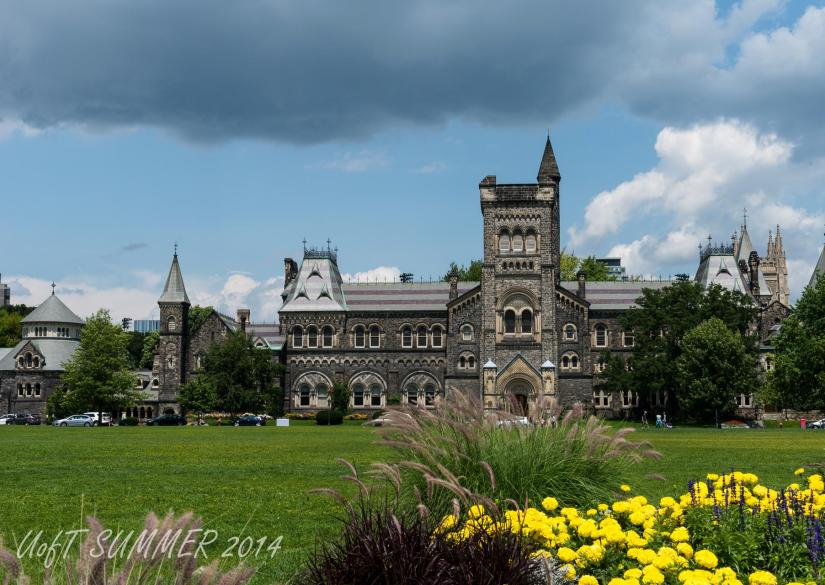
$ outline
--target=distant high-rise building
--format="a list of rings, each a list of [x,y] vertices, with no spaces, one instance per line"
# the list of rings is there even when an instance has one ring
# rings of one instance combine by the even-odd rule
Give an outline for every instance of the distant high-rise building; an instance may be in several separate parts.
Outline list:
[[[622,265],[621,258],[611,257],[609,258],[597,258],[597,262],[601,263],[607,267],[609,276],[615,277],[616,279],[622,281],[627,280],[626,269]]]
[[[0,275],[0,307],[8,306],[11,305],[10,289],[7,285],[2,282],[2,275]]]
[[[143,319],[143,320],[138,319],[132,322],[133,327],[133,331],[140,333],[147,333],[161,330],[160,329],[160,320]]]

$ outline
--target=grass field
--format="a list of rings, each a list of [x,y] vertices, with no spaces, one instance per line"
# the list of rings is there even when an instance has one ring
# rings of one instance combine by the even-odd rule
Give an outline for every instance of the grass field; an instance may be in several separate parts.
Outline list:
[[[255,584],[284,582],[317,541],[334,535],[336,507],[327,499],[306,492],[318,486],[342,487],[342,468],[334,460],[342,456],[361,466],[392,457],[392,453],[374,444],[374,432],[353,422],[340,427],[319,427],[311,423],[295,423],[289,428],[140,428],[62,429],[0,426],[0,493],[5,504],[0,507],[0,534],[10,547],[29,530],[41,530],[52,538],[58,530],[77,528],[85,515],[94,514],[109,528],[139,529],[146,512],[194,511],[220,536],[210,550],[211,558],[220,554],[234,535],[274,538],[283,535],[282,549],[270,560],[266,554],[248,562],[260,568]],[[681,492],[690,478],[733,468],[752,471],[768,484],[783,485],[793,480],[793,468],[825,463],[825,432],[790,430],[649,429],[636,433],[637,438],[650,440],[665,458],[636,466],[629,479],[635,492],[654,497]],[[665,482],[645,479],[651,472],[664,475]],[[26,562],[29,573],[38,573],[37,562]]]

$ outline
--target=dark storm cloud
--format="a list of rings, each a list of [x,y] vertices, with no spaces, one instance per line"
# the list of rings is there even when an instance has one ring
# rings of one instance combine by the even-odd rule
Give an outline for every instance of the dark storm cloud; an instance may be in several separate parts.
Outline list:
[[[775,0],[749,0],[720,20],[711,1],[687,3],[674,0],[605,1],[379,0],[265,0],[233,2],[222,0],[26,0],[0,0],[0,117],[18,118],[37,128],[66,123],[98,127],[144,125],[166,128],[196,142],[248,137],[300,143],[364,138],[387,127],[409,124],[439,124],[456,117],[490,124],[539,123],[543,126],[570,111],[605,99],[621,102],[640,113],[668,120],[713,115],[755,116],[778,109],[777,88],[762,88],[758,96],[738,95],[746,85],[729,81],[721,89],[704,87],[729,44],[773,4]],[[774,117],[780,124],[795,114],[787,100]],[[811,96],[797,86],[792,98],[807,105]]]

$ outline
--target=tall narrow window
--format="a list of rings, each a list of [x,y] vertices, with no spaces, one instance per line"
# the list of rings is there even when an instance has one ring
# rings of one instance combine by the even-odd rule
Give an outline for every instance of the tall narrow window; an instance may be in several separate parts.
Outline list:
[[[310,406],[310,386],[307,384],[302,384],[299,389],[300,396],[299,399],[299,405],[302,407],[306,407]]]
[[[293,330],[293,348],[299,348],[303,347],[303,330],[301,326],[295,326]]]
[[[565,324],[563,332],[563,336],[565,341],[576,341],[576,333],[577,331],[575,325],[571,324]]]
[[[311,348],[316,348],[318,344],[318,332],[317,327],[313,326],[309,326],[307,330],[307,346]]]
[[[319,384],[316,386],[317,406],[322,408],[328,406],[328,387],[324,384]]]
[[[413,334],[411,326],[405,326],[402,331],[402,347],[407,348],[411,348],[413,345]]]
[[[370,387],[370,393],[371,401],[370,405],[374,407],[381,407],[382,403],[381,397],[382,391],[381,387],[376,384]]]
[[[530,334],[533,330],[533,318],[531,310],[526,309],[521,312],[521,332],[525,334]]]
[[[594,329],[594,345],[597,347],[607,347],[607,328],[602,324],[597,324]]]
[[[435,386],[431,384],[426,384],[424,388],[425,400],[425,406],[433,406],[434,404],[436,392]]]
[[[323,338],[322,340],[324,348],[331,348],[333,345],[333,341],[334,331],[332,326],[325,326],[323,329]]]
[[[170,316],[167,321],[167,327],[168,331],[173,332],[171,331],[176,331],[177,325],[176,320],[174,316]]]
[[[366,344],[365,337],[365,328],[361,325],[357,325],[354,331],[354,344],[356,348],[364,348]]]
[[[370,327],[370,348],[376,348],[380,347],[380,328],[376,325]]]
[[[522,252],[524,248],[524,242],[522,234],[514,234],[512,241],[512,248],[513,252]]]
[[[432,334],[432,346],[435,348],[441,348],[443,345],[443,338],[442,331],[441,327],[437,326],[433,327]]]
[[[467,359],[467,367],[470,369],[475,369],[476,365],[474,356],[469,356]]]
[[[464,356],[460,356],[458,365],[459,369],[464,369],[467,367],[466,364],[466,357]]]
[[[417,405],[418,397],[418,387],[414,384],[409,384],[406,388],[405,392],[407,403],[411,405]]]
[[[427,347],[427,328],[422,325],[417,328],[417,346],[421,348]]]
[[[528,234],[525,239],[525,248],[526,252],[531,254],[536,252],[537,246],[537,242],[535,234]]]
[[[461,331],[462,341],[473,341],[473,328],[470,324],[466,324],[461,327]]]
[[[501,232],[499,239],[499,248],[500,252],[505,253],[510,251],[510,235],[506,232]]]
[[[364,405],[365,390],[364,386],[360,384],[353,385],[353,405],[356,407],[363,407]]]
[[[33,357],[31,353],[27,353],[26,356],[26,367],[31,368],[33,365]]]
[[[515,333],[516,327],[516,318],[515,311],[509,309],[504,312],[504,334],[511,334]]]
[[[41,385],[38,383],[37,382],[34,386],[34,395],[38,397],[41,396]]]

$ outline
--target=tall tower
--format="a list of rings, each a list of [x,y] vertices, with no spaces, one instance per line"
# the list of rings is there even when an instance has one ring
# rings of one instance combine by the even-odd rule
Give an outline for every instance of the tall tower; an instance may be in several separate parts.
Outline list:
[[[175,252],[163,292],[158,301],[160,312],[160,323],[158,352],[159,358],[159,411],[177,410],[177,396],[180,385],[186,382],[186,353],[188,341],[188,313],[190,302],[185,289],[176,251]]]
[[[559,280],[559,201],[558,190],[561,177],[553,149],[548,136],[535,184],[498,184],[495,176],[486,176],[479,185],[484,229],[484,263],[482,277],[482,302],[480,359],[491,366],[485,370],[486,383],[482,389],[486,407],[531,411],[542,390],[542,363],[557,361],[557,342],[555,322],[555,288]]]
[[[774,250],[777,275],[777,283],[778,285],[776,299],[786,306],[790,306],[790,290],[788,282],[788,269],[784,245],[779,225],[777,225],[776,231],[776,235],[774,243]]]

